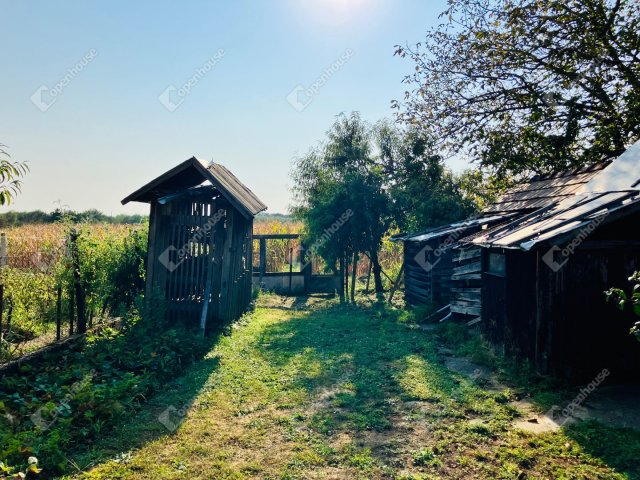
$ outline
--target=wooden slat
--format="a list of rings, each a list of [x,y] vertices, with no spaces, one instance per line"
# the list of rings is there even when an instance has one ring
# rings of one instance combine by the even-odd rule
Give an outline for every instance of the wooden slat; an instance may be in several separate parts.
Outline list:
[[[482,288],[470,288],[472,287],[465,288],[461,288],[457,287],[459,288],[452,288],[451,291],[453,293],[476,293],[480,296]]]
[[[458,281],[463,280],[481,280],[481,273],[467,273],[463,274],[457,275],[452,276],[452,280]]]
[[[480,257],[481,253],[481,248],[471,248],[469,249],[461,249],[458,255],[454,254],[453,258],[454,262],[461,262],[461,261],[475,258]]]
[[[457,301],[475,302],[479,304],[481,303],[481,294],[479,293],[466,292],[462,293],[457,293],[453,294],[453,298]]]
[[[481,270],[481,263],[479,262],[475,262],[470,264],[461,266],[459,267],[455,267],[453,271],[453,274],[458,276],[462,274],[469,273],[473,273],[480,272]]]
[[[451,312],[460,314],[480,316],[481,314],[481,308],[458,304],[453,302],[451,305]]]

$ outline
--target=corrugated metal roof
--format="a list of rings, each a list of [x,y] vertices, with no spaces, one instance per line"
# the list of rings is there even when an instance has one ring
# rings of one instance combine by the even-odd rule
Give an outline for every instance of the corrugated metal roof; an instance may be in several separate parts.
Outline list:
[[[513,214],[503,214],[499,215],[494,215],[484,216],[446,225],[421,232],[402,236],[396,236],[391,240],[396,241],[403,241],[420,242],[448,236],[454,236],[459,233],[462,233],[469,228],[478,226],[495,224],[497,222],[504,221],[513,216]]]
[[[581,189],[581,192],[616,191],[637,188],[640,180],[640,140],[630,147],[607,168],[598,174]]]
[[[484,217],[441,227],[417,234],[407,235],[397,239],[411,241],[421,241],[461,232],[486,218],[502,218],[503,222],[460,239],[458,243],[507,248],[521,248],[527,250],[540,243],[574,231],[613,213],[625,214],[640,206],[640,140],[617,159],[574,170],[543,176],[536,176],[511,188],[497,201],[483,211]]]
[[[485,213],[504,212],[526,212],[547,206],[571,197],[575,194],[609,165],[609,161],[579,169],[543,176],[536,175],[526,182],[519,184],[510,189],[495,202],[485,209]]]
[[[465,238],[461,242],[493,247],[531,249],[537,244],[553,239],[584,227],[596,221],[608,219],[613,212],[632,212],[640,203],[640,192],[638,188],[640,177],[640,140],[613,161],[596,165],[562,175],[555,175],[551,178],[541,178],[511,190],[486,211],[489,212],[517,210],[523,212],[534,211],[506,224]]]
[[[587,226],[593,222],[601,223],[609,220],[612,213],[628,209],[629,213],[640,206],[640,192],[635,189],[621,192],[602,192],[581,194],[565,200],[553,206],[535,212],[493,229],[462,239],[461,243],[469,243],[484,246],[529,250],[538,244]]]
[[[208,181],[235,207],[246,217],[254,216],[268,207],[261,202],[255,194],[243,184],[226,168],[219,164],[212,163],[208,165],[194,156],[151,181],[122,200],[122,204],[134,201],[150,203],[159,199],[197,186]]]

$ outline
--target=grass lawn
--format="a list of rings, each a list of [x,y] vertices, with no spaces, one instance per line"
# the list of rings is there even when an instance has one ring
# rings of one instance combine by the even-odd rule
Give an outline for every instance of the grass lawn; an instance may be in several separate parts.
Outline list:
[[[72,460],[83,472],[79,478],[98,479],[315,479],[389,478],[400,479],[607,479],[640,478],[640,434],[630,430],[610,429],[595,423],[585,423],[560,432],[532,435],[511,427],[519,412],[509,403],[515,391],[488,389],[470,379],[447,369],[438,354],[436,334],[415,327],[406,313],[370,303],[341,306],[334,300],[263,296],[256,310],[233,327],[230,334],[219,338],[209,355],[151,399],[135,418],[122,418],[114,432]]]

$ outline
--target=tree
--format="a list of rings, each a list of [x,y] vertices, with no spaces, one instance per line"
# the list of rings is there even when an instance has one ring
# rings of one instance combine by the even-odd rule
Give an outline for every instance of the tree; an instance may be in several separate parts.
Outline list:
[[[583,165],[621,154],[629,144],[640,138],[640,4],[635,0],[450,0],[449,7],[443,14],[448,22],[427,32],[425,41],[410,47],[396,46],[396,54],[415,61],[415,72],[404,79],[415,88],[405,93],[405,103],[393,102],[400,118],[414,125],[426,125],[449,155],[464,152],[499,176],[542,173]]]
[[[477,202],[481,195],[480,183],[485,179],[480,173],[474,175],[469,171],[459,177],[447,170],[442,157],[435,153],[435,141],[423,131],[417,128],[401,129],[386,121],[380,121],[375,128],[375,137],[378,147],[380,164],[386,179],[385,185],[392,201],[392,210],[395,226],[404,231],[415,231],[446,224],[470,216],[477,208]],[[466,189],[472,185],[471,179],[475,180],[472,189]]]
[[[20,179],[28,172],[28,165],[23,162],[11,161],[9,154],[3,149],[7,147],[0,143],[0,205],[8,205],[20,191],[22,183]]]
[[[376,293],[381,294],[383,290],[380,265],[378,255],[383,236],[388,229],[391,219],[388,209],[389,199],[383,187],[382,171],[375,162],[371,150],[371,130],[356,112],[349,115],[340,114],[327,135],[327,142],[296,161],[292,175],[295,184],[294,193],[298,204],[293,213],[305,223],[307,243],[323,257],[333,269],[338,262],[342,275],[348,262],[352,261],[354,272],[357,265],[359,252],[367,254],[371,260]],[[331,231],[331,239],[319,243],[318,239],[324,238]],[[339,221],[346,213],[348,218],[343,222]],[[352,284],[352,299],[355,292]]]
[[[380,121],[373,127],[364,122],[357,113],[339,116],[327,134],[327,141],[297,160],[292,173],[296,206],[292,212],[305,223],[306,235],[305,241],[315,253],[320,254],[327,264],[343,274],[347,264],[352,263],[354,273],[360,253],[367,255],[371,261],[376,292],[381,293],[383,289],[379,252],[383,238],[392,226],[409,231],[438,226],[467,217],[477,210],[476,199],[483,195],[479,187],[484,177],[467,173],[458,177],[446,169],[442,157],[434,153],[434,142],[419,129],[403,129],[388,121]],[[351,296],[354,296],[355,276],[352,276]],[[350,212],[345,222],[339,222],[346,212]],[[326,232],[332,232],[329,240]]]

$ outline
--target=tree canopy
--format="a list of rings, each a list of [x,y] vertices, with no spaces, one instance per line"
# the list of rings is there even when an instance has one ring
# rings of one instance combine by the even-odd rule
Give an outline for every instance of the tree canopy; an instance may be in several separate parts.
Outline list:
[[[377,160],[381,167],[389,197],[394,226],[404,231],[415,231],[437,226],[459,220],[470,215],[487,200],[490,193],[484,190],[486,179],[480,172],[474,173],[469,171],[457,176],[446,168],[443,158],[435,152],[435,141],[422,130],[417,128],[401,128],[387,121],[381,121],[373,128],[373,135],[378,154]]]
[[[374,161],[369,127],[356,112],[349,115],[340,115],[327,133],[327,139],[325,143],[297,160],[292,175],[295,183],[294,192],[298,204],[293,212],[305,222],[307,242],[316,253],[320,254],[331,268],[339,263],[341,273],[351,258],[356,264],[358,253],[366,253],[372,261],[376,292],[382,293],[381,268],[378,261],[378,254],[382,238],[388,229],[390,220],[388,199],[383,187],[381,171]],[[332,238],[319,242],[328,232]]]
[[[357,262],[358,254],[363,253],[371,259],[377,293],[382,290],[378,255],[382,239],[391,229],[414,230],[437,226],[466,217],[475,211],[477,197],[465,194],[465,186],[472,186],[478,193],[478,179],[472,175],[455,176],[445,168],[442,158],[434,153],[432,140],[418,129],[405,129],[388,121],[382,121],[372,126],[363,121],[359,114],[339,115],[328,133],[325,142],[296,160],[292,174],[296,204],[293,213],[305,223],[306,243],[333,268],[338,264],[343,267],[349,262]],[[330,231],[330,240],[325,239]]]
[[[411,59],[415,64],[415,71],[404,79],[413,89],[405,93],[405,100],[392,103],[401,118],[414,125],[427,126],[447,154],[466,154],[497,175],[540,173],[584,165],[621,154],[629,144],[640,138],[640,4],[635,0],[450,0],[448,9],[443,13],[445,23],[429,31],[424,41],[412,46],[396,46],[396,54]]]

